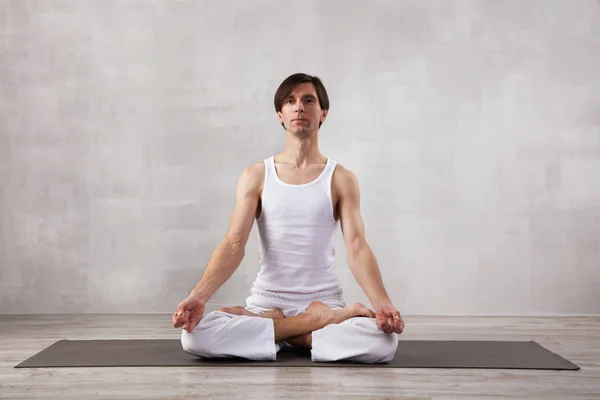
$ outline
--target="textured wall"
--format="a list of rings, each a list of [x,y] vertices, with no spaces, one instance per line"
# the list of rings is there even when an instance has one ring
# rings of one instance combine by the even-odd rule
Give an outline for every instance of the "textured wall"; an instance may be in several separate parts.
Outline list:
[[[330,92],[332,110],[320,134],[322,151],[356,173],[361,183],[368,239],[380,262],[386,285],[398,308],[405,314],[600,314],[600,4],[596,1],[319,1],[41,1],[0,1],[0,313],[170,312],[197,282],[211,253],[224,234],[234,203],[234,186],[242,167],[280,151],[285,140],[272,106],[273,92],[284,77],[299,70],[321,76]],[[242,266],[214,298],[214,304],[242,304],[257,270],[258,246],[254,230]],[[348,271],[341,234],[338,238],[338,272],[348,300],[367,300]]]

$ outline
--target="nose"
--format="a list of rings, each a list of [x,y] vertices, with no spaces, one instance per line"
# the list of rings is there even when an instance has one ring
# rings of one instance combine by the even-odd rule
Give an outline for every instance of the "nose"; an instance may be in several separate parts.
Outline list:
[[[302,101],[301,100],[297,100],[299,101],[296,101],[295,106],[296,111],[299,112],[304,110]]]

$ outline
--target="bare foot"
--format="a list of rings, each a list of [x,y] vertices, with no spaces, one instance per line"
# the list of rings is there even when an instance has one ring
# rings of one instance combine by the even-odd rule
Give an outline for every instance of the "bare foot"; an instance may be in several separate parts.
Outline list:
[[[218,310],[220,311],[236,315],[242,315],[254,317],[258,317],[274,319],[285,318],[283,311],[278,309],[274,310],[269,310],[262,314],[253,313],[240,306],[229,308],[222,308]]]
[[[375,317],[375,313],[358,302],[340,309],[333,309],[321,302],[316,301],[311,303],[305,312],[305,313],[310,314],[318,318],[324,325],[334,324],[338,324],[350,318],[357,317],[367,317],[371,318]]]
[[[278,309],[274,309],[276,310],[271,310],[267,311],[260,315],[261,316],[265,318],[278,319],[286,318],[282,310]]]
[[[374,318],[376,317],[376,313],[360,303],[354,303],[351,305],[346,307],[350,307],[352,311],[352,317],[361,317]]]

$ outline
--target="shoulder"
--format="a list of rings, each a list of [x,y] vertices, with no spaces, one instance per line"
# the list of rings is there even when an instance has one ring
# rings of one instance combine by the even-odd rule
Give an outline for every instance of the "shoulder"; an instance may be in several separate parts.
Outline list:
[[[254,179],[261,179],[261,181],[264,177],[265,169],[265,165],[263,161],[261,161],[253,164],[249,165],[243,169],[241,175],[247,177],[245,178]]]
[[[341,165],[337,164],[332,177],[332,185],[336,192],[341,195],[346,194],[350,194],[359,192],[359,184],[358,180],[356,176],[353,172]]]
[[[260,191],[264,182],[265,168],[264,162],[260,161],[253,164],[249,165],[243,169],[238,180],[238,184],[246,189],[246,191]]]

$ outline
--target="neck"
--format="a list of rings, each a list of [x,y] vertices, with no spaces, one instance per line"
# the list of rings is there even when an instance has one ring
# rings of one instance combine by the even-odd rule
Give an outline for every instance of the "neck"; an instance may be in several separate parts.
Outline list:
[[[311,135],[307,137],[300,138],[287,131],[287,137],[285,149],[278,155],[278,161],[294,164],[298,169],[305,167],[309,164],[325,163],[326,159],[321,153],[318,144],[318,130]]]

